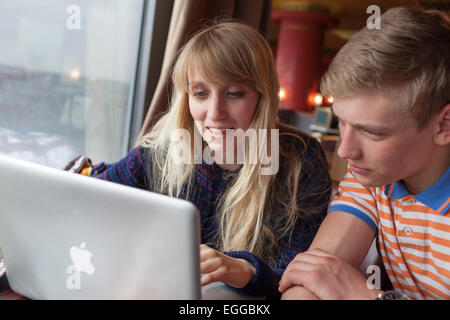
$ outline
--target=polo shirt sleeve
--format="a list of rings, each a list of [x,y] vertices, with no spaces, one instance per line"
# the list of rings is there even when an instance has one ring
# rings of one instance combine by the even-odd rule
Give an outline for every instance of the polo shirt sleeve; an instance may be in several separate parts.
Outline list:
[[[365,187],[356,180],[350,169],[348,169],[347,173],[339,183],[338,192],[332,200],[328,212],[333,212],[337,211],[344,212],[354,215],[369,225],[376,235],[379,218],[377,212],[376,195],[372,188]]]

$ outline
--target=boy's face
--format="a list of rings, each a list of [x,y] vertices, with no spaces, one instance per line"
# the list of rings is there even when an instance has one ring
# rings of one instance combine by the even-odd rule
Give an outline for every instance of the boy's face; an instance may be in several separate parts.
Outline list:
[[[410,186],[419,187],[425,183],[430,172],[430,160],[433,155],[434,146],[432,138],[433,134],[433,127],[431,122],[424,129],[419,130],[414,118],[407,115],[396,106],[394,98],[376,93],[368,93],[349,98],[335,98],[333,110],[339,121],[341,140],[337,153],[339,157],[347,159],[350,167],[358,181],[362,184],[369,187],[378,187],[401,180]]]

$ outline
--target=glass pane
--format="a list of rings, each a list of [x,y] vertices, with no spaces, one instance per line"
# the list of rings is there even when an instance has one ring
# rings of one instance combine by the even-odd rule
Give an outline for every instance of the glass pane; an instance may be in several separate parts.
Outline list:
[[[0,8],[0,153],[61,169],[68,161],[80,154],[91,157],[95,161],[117,161],[125,154],[127,141],[139,46],[143,5],[144,0],[1,0]]]

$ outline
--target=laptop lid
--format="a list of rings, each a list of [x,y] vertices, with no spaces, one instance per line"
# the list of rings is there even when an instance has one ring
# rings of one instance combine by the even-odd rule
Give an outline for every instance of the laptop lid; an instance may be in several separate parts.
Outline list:
[[[199,245],[200,241],[199,216],[196,207],[190,202],[122,185],[5,157],[0,155],[0,247],[4,257],[8,279],[13,291],[33,299],[200,299]]]

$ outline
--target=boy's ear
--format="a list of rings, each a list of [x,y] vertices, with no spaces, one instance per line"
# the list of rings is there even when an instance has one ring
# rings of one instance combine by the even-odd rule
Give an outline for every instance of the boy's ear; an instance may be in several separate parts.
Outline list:
[[[444,146],[450,143],[450,104],[449,102],[442,110],[438,116],[437,119],[434,137],[434,142],[439,145]]]

